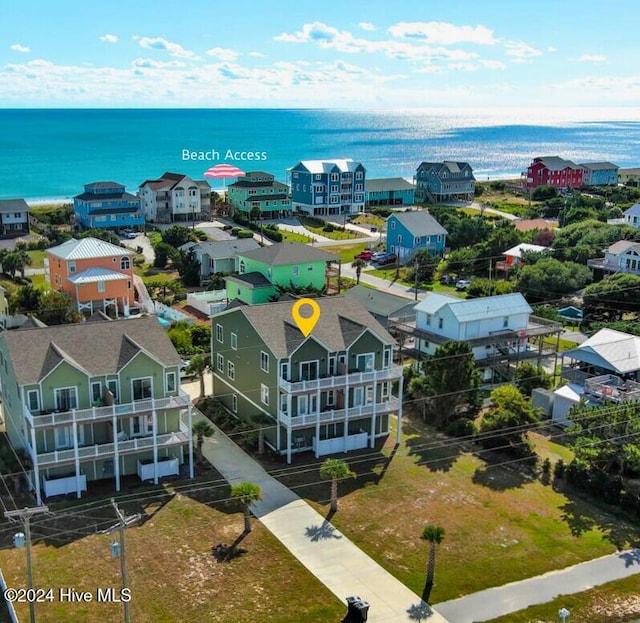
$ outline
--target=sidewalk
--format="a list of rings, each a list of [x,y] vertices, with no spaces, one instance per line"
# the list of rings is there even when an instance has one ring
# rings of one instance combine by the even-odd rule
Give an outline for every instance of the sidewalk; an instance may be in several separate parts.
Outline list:
[[[259,484],[262,490],[263,500],[252,505],[252,511],[282,544],[344,604],[346,613],[346,596],[358,595],[370,604],[368,622],[373,623],[406,623],[417,620],[416,614],[410,615],[408,611],[413,608],[414,613],[421,605],[421,599],[364,553],[297,495],[273,478],[254,460],[243,451],[217,428],[215,434],[204,441],[203,454],[216,469],[231,483],[247,481]],[[426,611],[422,618],[430,623],[448,623],[438,612],[432,611],[427,620]],[[198,383],[190,383],[182,386],[191,396],[197,396],[199,391]]]

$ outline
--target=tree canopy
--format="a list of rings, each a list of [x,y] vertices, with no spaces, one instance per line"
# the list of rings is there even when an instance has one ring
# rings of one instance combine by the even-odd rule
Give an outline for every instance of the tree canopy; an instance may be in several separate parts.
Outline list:
[[[585,266],[572,262],[563,262],[549,257],[538,260],[534,265],[525,265],[519,270],[517,289],[521,292],[530,300],[538,301],[553,298],[559,298],[582,288],[590,282],[592,278],[590,270]]]
[[[622,320],[624,312],[640,313],[640,276],[623,273],[619,273],[597,283],[589,285],[584,292],[584,304],[583,311],[590,320]]]

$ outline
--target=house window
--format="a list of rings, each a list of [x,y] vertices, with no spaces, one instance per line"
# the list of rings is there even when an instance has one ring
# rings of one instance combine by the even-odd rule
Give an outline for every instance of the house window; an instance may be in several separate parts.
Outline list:
[[[372,371],[374,369],[375,361],[375,354],[373,353],[359,354],[356,359],[357,365],[358,370],[366,372]]]
[[[299,266],[293,266],[292,269],[292,274],[294,277],[298,277],[299,275]]]
[[[261,400],[263,404],[268,405],[269,405],[269,388],[267,385],[261,384]]]
[[[221,324],[216,324],[216,340],[221,343],[223,343],[223,328]]]
[[[246,266],[244,260],[240,260],[239,265],[239,272],[240,274],[244,274],[246,269]]]
[[[117,402],[118,394],[118,383],[117,379],[109,379],[111,380],[107,380],[107,388],[112,395],[115,402]]]
[[[233,350],[237,350],[237,334],[232,332],[230,335],[230,339],[231,347]]]
[[[122,257],[121,259],[120,266],[121,270],[129,270],[130,268],[130,258],[128,257]]]
[[[431,322],[432,316],[431,314],[425,314],[425,320],[426,326],[431,326]]]
[[[332,173],[331,176],[331,181],[338,181],[339,179],[339,175],[336,173]]]
[[[383,382],[381,385],[381,398],[386,400],[389,396],[389,382]]]
[[[227,363],[227,373],[228,377],[232,380],[235,380],[235,365],[233,362],[229,361]]]
[[[216,365],[218,371],[222,373],[224,372],[224,358],[222,354],[218,353],[216,357],[217,360]]]
[[[100,382],[91,382],[91,399],[94,404],[97,402],[101,401],[102,393],[102,386]]]
[[[100,293],[104,293],[105,291],[105,282],[103,281],[99,281],[98,284],[98,292]]]
[[[443,318],[439,318],[438,328],[441,329],[443,328]]]
[[[503,327],[506,328],[508,327],[509,323],[509,317],[507,316],[503,318]]]
[[[139,436],[147,435],[153,431],[153,419],[151,414],[146,415],[138,416],[131,418],[131,427],[130,429],[132,437]]]
[[[285,380],[289,381],[289,363],[285,361],[281,363],[280,368],[280,377]]]
[[[75,273],[76,271],[76,262],[74,261],[69,261],[68,264],[68,273]]]
[[[132,388],[133,400],[136,401],[148,399],[152,397],[152,377],[144,377],[146,378],[132,379]]]
[[[39,394],[38,390],[29,390],[27,393],[27,401],[30,412],[35,412],[40,410],[40,405]]]
[[[307,270],[309,271],[313,271],[313,265],[311,264],[309,264]]]
[[[165,377],[166,381],[166,393],[172,393],[176,391],[176,372],[168,372]]]
[[[391,350],[390,348],[386,348],[384,349],[383,360],[383,368],[389,368],[390,364],[391,356]]]
[[[328,360],[328,372],[329,376],[334,376],[336,373],[336,357],[335,355],[331,355]]]
[[[280,395],[280,410],[283,414],[288,412],[288,395],[283,393],[281,394]]]
[[[232,397],[232,411],[235,413],[237,413],[238,407],[238,403],[237,394],[233,394]]]
[[[304,362],[300,364],[300,376],[301,380],[316,380],[318,377],[318,360],[312,361]]]
[[[261,351],[260,356],[260,367],[262,371],[268,373],[269,371],[269,356],[267,352]]]
[[[73,446],[73,429],[70,425],[69,427],[64,427],[53,429],[55,430],[54,437],[55,449],[69,448]],[[78,446],[84,445],[84,426],[78,426],[77,430],[78,434]]]
[[[55,404],[56,411],[68,411],[77,408],[77,387],[69,387],[67,388],[57,388],[54,390]]]
[[[442,235],[438,235],[437,238],[437,242],[442,242]]]
[[[326,396],[326,406],[334,406],[335,404],[335,390],[328,390]]]

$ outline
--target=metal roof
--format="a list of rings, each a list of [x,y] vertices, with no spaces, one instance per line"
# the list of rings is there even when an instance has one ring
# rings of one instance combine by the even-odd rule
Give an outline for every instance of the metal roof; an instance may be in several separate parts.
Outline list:
[[[563,352],[562,355],[621,374],[626,374],[640,370],[640,337],[610,329],[604,328],[599,331],[590,338],[577,347]]]
[[[399,177],[395,177],[393,178],[387,178],[367,179],[365,183],[365,188],[367,192],[383,192],[401,190],[414,190],[415,186],[411,183],[403,178]]]
[[[416,311],[432,314],[439,312],[441,308],[448,306],[458,322],[468,322],[490,318],[518,314],[531,314],[533,311],[521,293],[499,295],[474,299],[461,299],[436,293],[428,293],[424,299],[415,307]]]
[[[419,237],[429,235],[446,235],[448,232],[443,226],[439,224],[431,214],[425,211],[411,211],[407,212],[395,213],[390,216],[387,222],[392,219],[396,219],[415,237]]]
[[[104,268],[97,267],[93,267],[83,271],[72,275],[67,280],[75,284],[82,284],[108,281],[125,280],[132,278],[129,275],[119,272]]]
[[[353,298],[357,300],[367,308],[370,312],[384,317],[388,317],[406,308],[413,308],[415,302],[411,299],[361,285],[358,285],[347,290],[344,295],[348,298]]]
[[[640,203],[636,203],[626,210],[624,213],[625,216],[635,216],[640,215]]]
[[[77,240],[73,238],[58,246],[47,249],[47,253],[66,260],[73,260],[97,258],[101,257],[126,256],[130,256],[134,253],[129,250],[102,240],[90,237]]]
[[[579,167],[580,166],[590,170],[609,170],[613,169],[617,171],[619,167],[613,163],[605,161],[606,162],[594,162],[580,163]]]
[[[340,172],[353,172],[360,166],[362,166],[361,162],[355,161],[351,159],[334,159],[332,160],[305,160],[301,161],[289,170],[292,170],[301,165],[309,172],[315,174],[327,173],[332,172],[334,168],[338,168]]]
[[[549,247],[527,243],[521,243],[503,252],[503,255],[508,256],[512,256],[517,258],[521,258],[523,252],[537,252],[539,253],[544,251]]]

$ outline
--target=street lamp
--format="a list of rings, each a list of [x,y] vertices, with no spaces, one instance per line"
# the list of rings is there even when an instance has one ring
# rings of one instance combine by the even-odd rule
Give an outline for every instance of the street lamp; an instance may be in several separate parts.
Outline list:
[[[559,615],[562,621],[562,623],[566,623],[566,621],[570,614],[569,610],[563,607],[558,611],[558,615]]]

